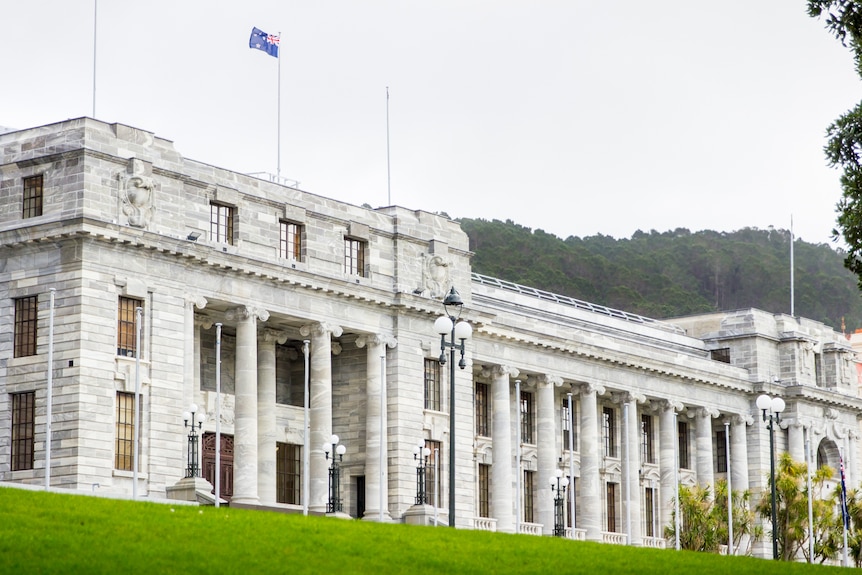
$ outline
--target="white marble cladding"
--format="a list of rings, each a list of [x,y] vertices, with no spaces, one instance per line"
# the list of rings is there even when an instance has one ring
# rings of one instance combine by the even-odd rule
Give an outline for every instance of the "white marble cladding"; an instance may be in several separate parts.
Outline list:
[[[234,437],[242,469],[237,487],[243,500],[275,506],[273,441],[300,445],[312,438],[301,492],[311,494],[311,512],[325,510],[328,469],[321,443],[334,432],[345,445],[341,493],[346,513],[372,520],[400,521],[415,502],[416,472],[411,450],[419,441],[439,442],[440,520],[447,521],[450,494],[454,495],[457,526],[493,525],[496,530],[550,533],[553,517],[548,482],[556,469],[574,467],[577,521],[570,533],[591,541],[619,540],[633,518],[631,545],[650,545],[668,522],[674,487],[674,450],[682,446],[687,452],[680,480],[689,485],[727,477],[718,467],[720,436],[730,423],[733,486],[747,486],[760,498],[769,461],[769,436],[753,401],[762,392],[783,396],[788,405],[776,445],[797,457],[804,438],[812,438],[830,465],[844,452],[851,483],[860,480],[857,382],[848,341],[819,322],[751,310],[676,319],[669,325],[611,315],[471,279],[467,238],[454,221],[425,212],[395,207],[366,209],[182,158],[169,141],[130,127],[80,119],[0,136],[0,366],[0,479],[31,483],[44,481],[48,289],[56,289],[53,380],[52,483],[74,489],[131,492],[131,473],[114,470],[116,396],[135,389],[135,360],[116,355],[119,296],[138,298],[144,310],[141,355],[141,494],[159,497],[185,473],[187,440],[180,415],[192,400],[207,412],[204,433],[215,431],[215,407],[219,405],[221,432]],[[440,410],[425,410],[425,360],[440,357],[440,339],[432,327],[445,291],[454,283],[465,302],[463,316],[475,327],[466,349],[466,370],[454,369],[456,485],[448,486],[450,365],[440,369]],[[34,461],[31,469],[11,471],[11,394],[35,391]],[[37,354],[14,358],[14,299],[38,296]],[[208,240],[210,200],[236,207],[236,243],[228,248]],[[304,225],[304,260],[295,264],[277,257],[278,223],[282,218]],[[367,240],[370,278],[347,277],[343,271],[343,237]],[[42,216],[21,219],[22,177],[44,175],[44,210]],[[562,403],[573,394],[575,451],[563,451]],[[476,382],[487,384],[487,420],[479,437]],[[310,424],[306,431],[304,339],[310,341]],[[216,323],[221,323],[221,397],[216,396]],[[482,515],[480,473],[490,478],[489,518]],[[530,414],[521,414],[515,383],[533,398]],[[518,418],[532,422],[533,441],[520,444]],[[537,483],[532,494],[518,493],[528,470]],[[713,360],[710,351],[729,347],[730,364]],[[643,454],[645,418],[651,427],[651,455]],[[641,507],[648,489],[658,509],[648,514]],[[255,313],[256,327],[242,322],[240,309]],[[196,242],[186,239],[190,230],[203,232]]]

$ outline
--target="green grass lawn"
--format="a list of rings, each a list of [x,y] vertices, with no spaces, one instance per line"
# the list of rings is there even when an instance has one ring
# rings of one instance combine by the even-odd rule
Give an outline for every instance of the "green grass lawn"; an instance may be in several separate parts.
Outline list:
[[[236,509],[155,504],[5,488],[0,488],[0,570],[4,573],[113,573],[182,573],[188,575],[283,573],[429,573],[452,574],[534,573],[557,574],[574,573],[715,574],[824,573],[831,568],[739,557],[595,544],[552,538],[366,522]]]

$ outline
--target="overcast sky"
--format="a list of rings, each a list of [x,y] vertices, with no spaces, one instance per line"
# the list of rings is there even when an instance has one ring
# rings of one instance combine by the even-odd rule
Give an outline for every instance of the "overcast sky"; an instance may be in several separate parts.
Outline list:
[[[810,242],[829,244],[840,192],[838,171],[827,167],[822,151],[827,125],[862,98],[862,88],[849,53],[806,13],[804,0],[617,0],[432,0],[150,0],[138,2],[98,1],[95,117],[142,128],[172,141],[184,157],[242,172],[277,172],[278,65],[281,75],[281,173],[307,191],[360,205],[396,205],[463,217],[507,220],[563,237],[602,234],[623,238],[639,230],[789,228],[792,215],[797,235]],[[0,0],[0,126],[25,128],[93,114],[93,44],[94,0]],[[252,26],[281,36],[281,59],[247,47]],[[387,85],[389,157],[387,165]]]

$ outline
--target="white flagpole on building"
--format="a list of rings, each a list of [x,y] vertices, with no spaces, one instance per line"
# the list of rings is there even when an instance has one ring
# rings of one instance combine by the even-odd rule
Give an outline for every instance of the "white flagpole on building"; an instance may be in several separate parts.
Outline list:
[[[386,481],[386,447],[385,426],[385,400],[386,380],[385,343],[384,346],[384,354],[380,355],[381,371],[380,400],[380,445],[379,464],[380,468],[379,489],[379,521],[382,523],[384,519],[384,506],[388,507],[388,502],[384,502],[384,481]]]
[[[387,180],[388,206],[392,206],[391,197],[391,182],[390,159],[390,142],[389,119],[389,88],[387,85],[386,90],[386,141],[387,163]]]
[[[791,214],[790,239],[791,239],[790,246],[790,295],[791,293],[790,312],[791,316],[795,316],[795,295],[794,291],[795,287],[794,270],[794,241],[793,222],[793,218]]]
[[[626,544],[631,545],[631,493],[629,481],[630,481],[630,450],[628,444],[629,424],[628,419],[629,415],[629,402],[623,403],[623,423],[622,427],[623,443],[623,458],[624,466],[623,479],[626,524]]]
[[[733,531],[733,517],[732,482],[731,478],[732,472],[731,464],[730,441],[730,423],[726,421],[724,424],[725,428],[725,436],[727,471],[728,511],[728,555],[735,555]]]
[[[570,421],[568,422],[569,428],[568,432],[569,440],[569,485],[571,536],[575,540],[575,530],[576,526],[575,519],[575,504],[576,496],[575,489],[574,466],[574,461],[573,454],[576,450],[574,443],[574,426],[573,393],[567,393],[569,416]]]
[[[132,457],[133,465],[133,481],[132,494],[133,499],[137,499],[139,458],[138,457],[140,441],[140,367],[141,341],[141,333],[143,326],[142,311],[142,307],[136,307],[135,311],[136,315],[136,346],[135,377],[134,410],[133,420],[134,424],[133,451]]]
[[[220,456],[221,444],[220,411],[221,397],[221,345],[222,323],[216,323],[216,412],[215,416],[216,422],[215,453],[214,488],[215,500],[214,504],[216,508],[220,507],[220,498],[221,494],[220,489],[220,468],[221,460]]]
[[[278,62],[277,69],[278,67],[277,80],[278,84],[277,93],[277,152],[278,156],[277,161],[277,173],[278,183],[281,184],[281,113],[281,82],[280,77],[281,63],[281,54],[280,39],[281,33],[279,30],[278,35],[279,41],[277,58]]]
[[[309,397],[310,393],[309,362],[309,350],[310,340],[303,340],[304,367],[304,436],[303,459],[303,482],[302,489],[303,515],[308,515],[309,506],[310,476],[310,421],[309,417],[310,411],[310,402]]]
[[[516,505],[516,510],[515,533],[520,533],[521,515],[521,431],[521,404],[520,389],[521,379],[515,379],[516,401],[516,467],[516,495],[515,499]]]
[[[53,351],[54,329],[54,306],[56,289],[52,287],[49,291],[50,292],[49,307],[49,323],[48,346],[46,377],[47,383],[46,410],[46,435],[45,444],[46,452],[45,475],[45,487],[47,491],[50,487],[51,479],[51,460],[52,438],[52,398],[53,376]]]
[[[679,484],[679,436],[678,415],[674,410],[674,427],[676,430],[676,439],[674,447],[675,452],[674,469],[674,487],[675,491],[674,502],[674,520],[675,548],[678,552],[681,546],[680,543],[680,523]]]
[[[93,38],[93,78],[92,101],[92,117],[96,119],[96,65],[97,43],[97,10],[98,0],[94,0],[94,15]]]
[[[812,428],[808,425],[805,444],[806,454],[806,459],[807,491],[808,495],[807,500],[808,519],[809,541],[809,563],[813,563],[814,553],[813,514],[812,491],[812,476],[811,471],[812,467],[811,456],[811,434]],[[804,433],[807,428],[803,428]]]

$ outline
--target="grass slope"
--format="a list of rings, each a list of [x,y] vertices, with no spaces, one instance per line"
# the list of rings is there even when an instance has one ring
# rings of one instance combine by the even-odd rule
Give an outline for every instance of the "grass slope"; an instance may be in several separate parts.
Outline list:
[[[698,575],[717,574],[824,573],[833,568],[670,550],[640,549],[531,536],[376,523],[212,507],[176,506],[0,488],[0,564],[4,573],[128,573],[185,574],[340,573],[483,574],[506,573],[634,573],[645,574],[694,573]]]

